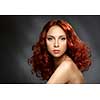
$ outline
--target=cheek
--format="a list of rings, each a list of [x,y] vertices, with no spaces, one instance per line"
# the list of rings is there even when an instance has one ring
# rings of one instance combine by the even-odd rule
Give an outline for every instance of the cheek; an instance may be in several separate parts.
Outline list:
[[[46,42],[47,48],[48,50],[52,49],[52,43],[51,43],[47,41]]]
[[[61,44],[62,51],[63,49],[65,51],[67,48],[67,43],[65,42]]]

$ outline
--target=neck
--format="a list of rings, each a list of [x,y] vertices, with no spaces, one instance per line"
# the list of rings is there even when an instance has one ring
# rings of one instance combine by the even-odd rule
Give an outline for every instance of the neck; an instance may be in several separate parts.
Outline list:
[[[65,59],[67,55],[63,54],[65,55],[60,56],[62,57],[54,58],[55,68],[57,68]]]

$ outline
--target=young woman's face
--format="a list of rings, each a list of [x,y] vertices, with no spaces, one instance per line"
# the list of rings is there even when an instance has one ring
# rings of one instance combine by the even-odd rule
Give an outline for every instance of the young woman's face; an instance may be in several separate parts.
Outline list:
[[[66,35],[62,28],[56,25],[54,26],[53,26],[48,30],[46,40],[47,48],[50,54],[54,57],[60,57],[66,52],[67,46],[67,40]]]

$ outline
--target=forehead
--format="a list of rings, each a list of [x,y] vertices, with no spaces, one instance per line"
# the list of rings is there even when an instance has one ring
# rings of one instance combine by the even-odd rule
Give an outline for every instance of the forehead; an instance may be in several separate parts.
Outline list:
[[[53,26],[48,30],[47,35],[58,36],[63,35],[67,36],[66,35],[63,29],[59,26],[55,25],[56,26]]]

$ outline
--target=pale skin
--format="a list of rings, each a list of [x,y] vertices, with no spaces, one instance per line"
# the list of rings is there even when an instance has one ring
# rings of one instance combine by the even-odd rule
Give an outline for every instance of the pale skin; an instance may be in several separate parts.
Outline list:
[[[56,26],[52,26],[47,33],[47,37],[46,40],[47,48],[49,52],[54,58],[55,66],[54,66],[56,70],[54,72],[48,81],[47,84],[67,84],[65,83],[72,84],[79,84],[84,83],[84,78],[81,72],[71,58],[65,54],[65,53],[67,49],[67,40],[66,35],[64,31],[59,26],[55,25]],[[59,50],[58,52],[54,52],[53,50]]]

